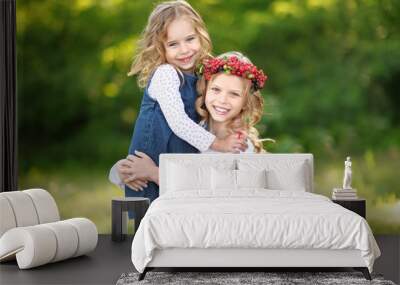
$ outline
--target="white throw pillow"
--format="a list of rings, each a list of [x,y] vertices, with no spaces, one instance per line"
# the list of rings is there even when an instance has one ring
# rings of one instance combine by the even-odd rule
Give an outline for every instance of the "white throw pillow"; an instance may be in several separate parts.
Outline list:
[[[307,191],[305,189],[310,189],[309,172],[310,171],[306,160],[284,159],[286,160],[278,159],[274,160],[250,159],[238,159],[238,166],[239,170],[255,170],[266,169],[267,188],[273,190]]]
[[[266,188],[268,187],[267,180],[267,171],[264,169],[260,170],[236,170],[237,182],[237,186],[239,189],[242,188]]]
[[[203,166],[191,166],[189,167],[185,165],[174,163],[169,163],[168,176],[167,185],[168,191],[181,191],[199,189],[211,189],[211,167]]]
[[[217,169],[213,167],[211,171],[212,175],[211,176],[212,186],[211,186],[213,190],[217,190],[221,189],[228,190],[236,190],[236,175],[235,170],[227,169]]]
[[[304,168],[304,164],[298,167],[293,169],[288,169],[283,172],[275,169],[273,170],[268,170],[267,173],[268,188],[274,190],[279,190],[302,191],[306,191],[307,187],[307,180],[305,174]]]

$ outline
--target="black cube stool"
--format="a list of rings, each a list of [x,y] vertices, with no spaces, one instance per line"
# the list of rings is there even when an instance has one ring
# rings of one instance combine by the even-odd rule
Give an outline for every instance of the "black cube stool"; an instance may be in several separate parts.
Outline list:
[[[125,235],[124,231],[126,228],[126,214],[125,212],[129,211],[133,211],[135,214],[135,226],[134,233],[136,233],[140,223],[146,212],[150,204],[150,200],[148,198],[138,197],[119,197],[112,199],[112,241],[122,241],[125,239]]]

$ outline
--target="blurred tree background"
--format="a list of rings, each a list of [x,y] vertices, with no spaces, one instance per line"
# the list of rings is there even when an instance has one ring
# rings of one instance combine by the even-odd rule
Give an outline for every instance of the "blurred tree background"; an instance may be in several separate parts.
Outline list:
[[[315,155],[315,192],[330,196],[332,188],[341,186],[345,156],[350,155],[353,159],[353,187],[357,188],[359,195],[368,199],[367,218],[375,233],[400,233],[400,189],[398,179],[400,165],[400,0],[302,0],[294,1],[251,0],[199,0],[190,2],[205,20],[214,45],[213,53],[217,54],[231,50],[239,50],[247,55],[268,74],[269,80],[263,92],[266,104],[263,118],[258,127],[263,137],[275,138],[277,143],[265,145],[270,152],[310,152]],[[112,164],[126,155],[142,95],[135,78],[126,76],[131,64],[137,41],[151,11],[157,3],[152,1],[104,0],[17,0],[18,115],[19,137],[20,188],[43,187],[51,192],[58,203],[63,218],[83,216],[93,219],[102,233],[110,232],[110,197],[123,195],[119,189],[108,182],[107,175]]]

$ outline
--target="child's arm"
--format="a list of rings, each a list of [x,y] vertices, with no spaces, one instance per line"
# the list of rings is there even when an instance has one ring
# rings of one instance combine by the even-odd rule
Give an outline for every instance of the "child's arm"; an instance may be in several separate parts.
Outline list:
[[[148,90],[150,95],[153,99],[157,100],[169,126],[176,135],[201,151],[204,151],[211,148],[217,151],[228,152],[235,152],[236,148],[245,150],[245,144],[243,139],[232,136],[222,140],[217,138],[189,118],[189,116],[185,113],[184,106],[179,89],[181,83],[177,72],[173,66],[168,64],[164,64],[157,68],[152,79]]]
[[[121,178],[119,177],[117,169],[117,164],[121,161],[119,161],[113,165],[109,172],[109,177],[108,177],[110,182],[116,185],[122,189],[124,189],[124,183],[123,183]]]

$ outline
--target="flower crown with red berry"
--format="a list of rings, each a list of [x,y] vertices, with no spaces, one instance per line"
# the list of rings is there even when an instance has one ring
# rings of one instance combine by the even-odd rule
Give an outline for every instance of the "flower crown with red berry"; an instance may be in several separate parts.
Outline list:
[[[250,80],[252,83],[252,87],[254,91],[259,90],[263,88],[267,77],[263,72],[263,70],[259,69],[253,64],[242,61],[236,56],[229,56],[229,57],[206,59],[202,61],[204,62],[198,66],[196,74],[203,75],[207,81],[211,79],[211,76],[218,73],[223,72],[227,74],[235,75]]]

